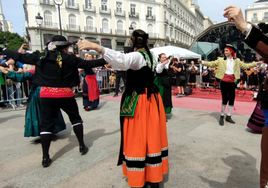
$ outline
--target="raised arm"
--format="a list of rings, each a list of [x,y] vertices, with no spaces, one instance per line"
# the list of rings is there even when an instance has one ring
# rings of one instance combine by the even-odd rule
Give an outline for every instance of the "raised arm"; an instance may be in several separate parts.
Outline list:
[[[3,53],[9,57],[16,61],[18,61],[24,64],[28,64],[35,65],[39,59],[40,52],[38,51],[36,51],[31,54],[22,54],[8,49],[4,49],[6,50],[3,50]]]

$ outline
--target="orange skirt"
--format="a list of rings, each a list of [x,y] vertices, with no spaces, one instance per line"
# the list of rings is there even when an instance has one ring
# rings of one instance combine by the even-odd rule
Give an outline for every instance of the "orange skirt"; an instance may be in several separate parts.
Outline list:
[[[156,94],[158,101],[158,105],[153,93],[150,98],[147,98],[147,93],[143,93],[145,94],[140,94],[136,107],[134,117],[125,117],[123,127],[123,174],[128,178],[128,182],[129,186],[134,187],[143,187],[145,182],[150,182],[155,183],[163,181],[163,174],[166,174],[168,171],[168,145],[166,125],[166,119],[165,112],[163,104],[162,99],[159,93]]]

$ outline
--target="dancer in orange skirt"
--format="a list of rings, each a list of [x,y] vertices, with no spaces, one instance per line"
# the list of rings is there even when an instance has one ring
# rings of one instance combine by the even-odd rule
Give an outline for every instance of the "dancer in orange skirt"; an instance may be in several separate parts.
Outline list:
[[[141,30],[136,30],[132,33],[131,42],[133,46],[133,52],[125,54],[100,46],[99,45],[86,40],[82,40],[78,42],[79,50],[88,49],[86,50],[92,49],[102,54],[106,61],[110,63],[114,69],[127,70],[127,80],[126,89],[122,97],[120,111],[121,135],[121,145],[118,164],[119,165],[123,164],[123,174],[127,177],[129,186],[134,187],[153,187],[158,188],[160,183],[163,179],[163,174],[168,173],[168,147],[165,112],[161,96],[160,96],[158,87],[153,83],[155,69],[160,70],[164,68],[162,64],[156,65],[155,57],[153,55],[149,50],[147,45],[148,41],[148,34]]]

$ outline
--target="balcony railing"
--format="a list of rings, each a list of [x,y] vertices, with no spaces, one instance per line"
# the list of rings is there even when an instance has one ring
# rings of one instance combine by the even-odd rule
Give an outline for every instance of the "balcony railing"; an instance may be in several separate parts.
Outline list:
[[[66,8],[70,9],[74,9],[79,10],[79,4],[75,3],[71,4],[70,5],[67,1],[65,5],[66,5]]]
[[[169,20],[166,18],[164,18],[164,23],[169,24]]]
[[[57,23],[48,22],[44,22],[42,26],[44,28],[58,29],[59,29],[59,24]]]
[[[103,10],[103,8],[102,10],[100,6],[99,11],[99,12],[103,14],[107,14],[111,15],[111,9]]]
[[[135,12],[129,12],[129,17],[134,18],[139,18],[139,13]]]
[[[173,22],[170,22],[170,26],[173,27],[174,26]]]
[[[120,16],[125,17],[125,11],[122,11],[120,12],[116,10],[114,12],[115,17],[116,16]]]
[[[256,18],[252,18],[252,22],[254,23],[258,22],[258,19]]]
[[[86,11],[92,12],[95,13],[96,11],[95,6],[91,6],[83,5],[83,10]]]
[[[112,29],[104,28],[100,28],[100,31],[101,33],[112,34]]]
[[[170,39],[169,36],[165,36],[165,40],[169,40]]]
[[[119,29],[115,30],[115,33],[118,35],[126,35],[126,30],[119,30],[121,29],[117,30]]]
[[[159,33],[147,33],[149,34],[149,38],[159,38]]]
[[[156,21],[155,20],[155,16],[153,15],[148,16],[150,15],[146,15],[146,20]]]
[[[54,6],[54,1],[52,0],[40,0],[40,5],[47,5]]]
[[[67,30],[78,31],[80,31],[80,26],[78,25],[69,24],[68,26],[67,24]]]
[[[268,17],[263,17],[263,21],[268,21]]]
[[[84,28],[85,32],[88,32],[97,33],[97,28],[96,27],[86,26]]]

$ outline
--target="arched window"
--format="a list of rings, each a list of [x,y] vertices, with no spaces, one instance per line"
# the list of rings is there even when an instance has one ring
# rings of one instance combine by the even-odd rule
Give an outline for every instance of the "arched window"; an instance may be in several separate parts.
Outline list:
[[[137,24],[134,22],[131,23],[131,24],[134,30],[138,29],[137,28]]]
[[[148,34],[149,32],[149,36],[151,34],[152,36],[153,32],[153,25],[152,24],[148,24],[147,29]]]
[[[86,18],[86,31],[90,32],[94,31],[93,22],[93,18],[89,16]]]
[[[76,29],[77,25],[76,27],[76,16],[74,14],[70,14],[69,17],[69,29]]]
[[[104,18],[102,21],[102,31],[105,33],[109,33],[108,19]]]
[[[124,34],[123,27],[123,21],[119,20],[118,22],[117,20],[117,34]]]
[[[52,13],[51,12],[46,10],[45,12],[44,10],[44,26],[47,27],[52,27]]]

